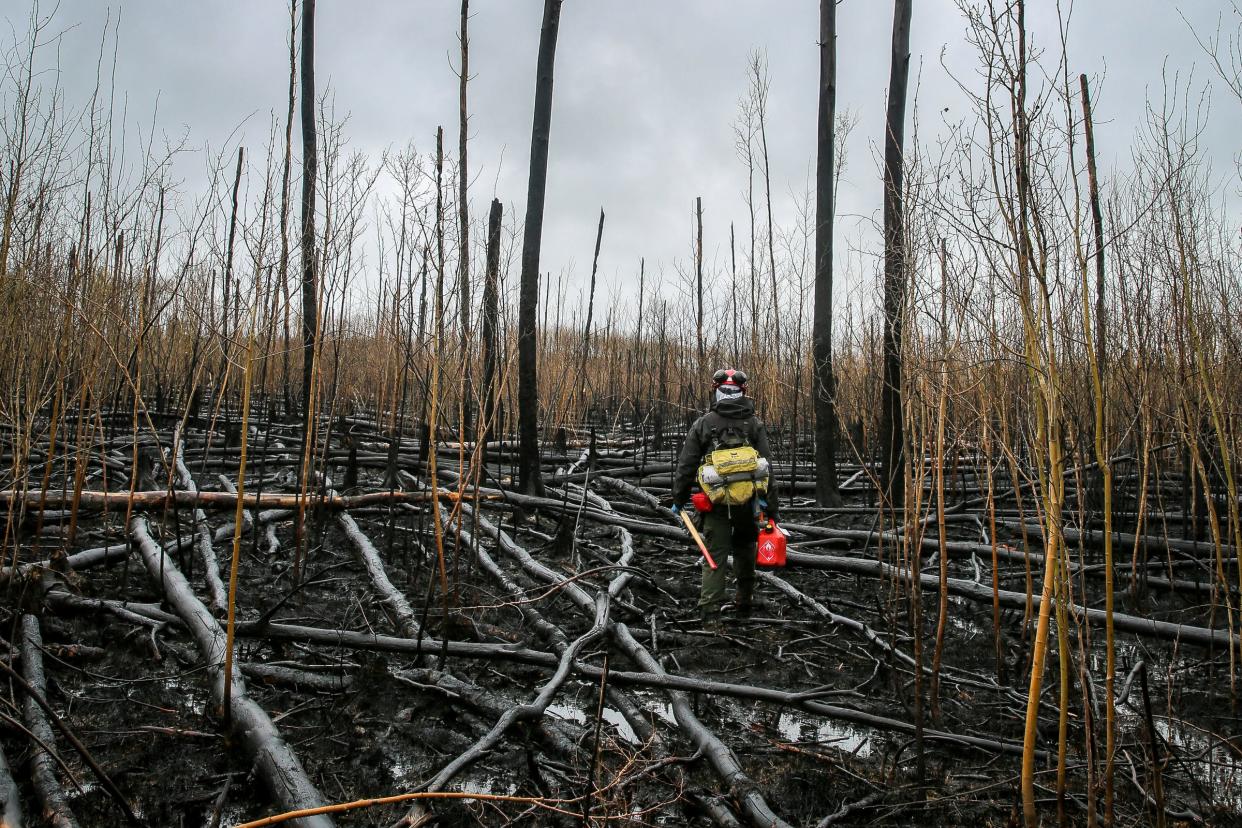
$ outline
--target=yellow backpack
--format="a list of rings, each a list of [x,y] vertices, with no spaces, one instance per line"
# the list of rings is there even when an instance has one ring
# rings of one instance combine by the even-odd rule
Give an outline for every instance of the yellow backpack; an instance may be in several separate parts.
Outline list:
[[[730,428],[723,437],[717,438],[713,443],[728,442],[740,442],[740,445],[728,445],[714,449],[707,454],[699,470],[698,479],[699,486],[712,503],[729,506],[745,504],[758,494],[766,493],[768,489],[769,463],[755,448],[749,445],[744,436],[738,437],[736,429]]]

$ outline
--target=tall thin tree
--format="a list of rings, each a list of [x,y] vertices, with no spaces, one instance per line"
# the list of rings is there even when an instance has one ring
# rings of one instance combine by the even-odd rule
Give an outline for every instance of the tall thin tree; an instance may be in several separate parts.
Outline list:
[[[317,166],[317,139],[315,114],[314,55],[314,28],[315,0],[303,0],[301,42],[301,79],[302,95],[300,104],[303,159],[301,222],[303,361],[302,401],[305,413],[309,416],[317,326],[317,288],[315,244],[315,213]]]
[[[820,77],[819,82],[816,179],[815,291],[813,310],[813,332],[812,351],[814,366],[815,465],[816,499],[820,507],[841,505],[836,466],[836,442],[839,425],[835,401],[836,385],[832,354],[834,190],[835,158],[834,154],[836,79],[836,0],[820,0]]]
[[[911,0],[895,0],[891,63],[885,130],[883,231],[884,247],[884,296],[883,377],[881,407],[881,446],[885,492],[892,506],[900,506],[904,493],[904,465],[901,375],[902,330],[906,291],[906,270],[903,192],[904,170],[904,126],[910,54],[909,46],[912,4]]]
[[[460,15],[460,51],[461,63],[459,81],[459,125],[458,168],[459,178],[458,209],[459,239],[458,262],[458,280],[461,350],[463,378],[463,390],[460,403],[463,431],[467,440],[472,431],[472,420],[470,404],[472,396],[470,361],[471,299],[469,265],[469,214],[467,194],[468,184],[467,146],[468,128],[467,90],[469,71],[468,26],[469,0],[462,0]]]
[[[500,258],[500,237],[503,208],[499,199],[493,199],[489,214],[486,253],[486,269],[483,290],[482,334],[482,421],[478,439],[486,443],[495,427],[493,423],[497,393],[495,386],[497,359],[497,333],[499,325],[499,311],[498,282]]]
[[[582,410],[584,414],[589,406],[590,397],[588,384],[589,382],[587,370],[590,356],[592,327],[594,311],[594,303],[599,256],[602,242],[602,234],[605,218],[605,212],[601,206],[600,216],[598,225],[589,285],[587,313],[580,356],[579,374],[575,382],[575,388],[586,397]]]
[[[697,371],[701,374],[706,368],[706,354],[703,328],[704,324],[703,283],[703,236],[702,213],[702,198],[697,196],[695,208],[696,218],[695,271],[696,275],[696,326],[697,348]]]
[[[1092,109],[1087,75],[1081,74],[1080,81],[1089,193],[1095,249],[1095,341],[1091,369],[1095,401],[1095,449],[1102,482],[1106,633],[1105,717],[1105,805],[1104,822],[1106,826],[1114,825],[1114,771],[1116,748],[1116,713],[1113,689],[1116,669],[1116,656],[1114,630],[1114,612],[1113,483],[1107,402],[1105,387],[1107,374],[1105,324],[1105,242],[1096,159]],[[1092,335],[1084,312],[1084,336]],[[1089,297],[1084,289],[1083,300],[1085,310]],[[1083,285],[1087,282],[1085,261],[1083,267]]]
[[[290,186],[292,159],[292,125],[296,96],[297,66],[297,0],[290,0],[289,17],[289,74],[282,169],[279,226],[280,230],[280,255],[278,267],[278,290],[283,299],[283,332],[285,346],[281,348],[282,370],[282,383],[286,415],[291,409],[291,396],[289,384],[289,366],[290,312],[288,275],[289,255],[289,229],[288,225]]]
[[[555,51],[562,0],[545,0],[538,55],[526,215],[524,230],[519,296],[518,333],[519,482],[522,491],[541,495],[543,488],[539,459],[537,363],[537,312],[540,251],[545,200],[552,103]]]

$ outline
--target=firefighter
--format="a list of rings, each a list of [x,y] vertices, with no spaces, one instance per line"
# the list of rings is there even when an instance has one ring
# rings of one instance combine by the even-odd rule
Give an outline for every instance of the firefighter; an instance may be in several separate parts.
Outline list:
[[[726,590],[725,558],[731,556],[736,589],[733,605],[740,615],[749,615],[754,604],[756,545],[760,516],[777,521],[777,502],[768,485],[771,452],[765,426],[755,414],[754,400],[746,395],[747,374],[737,369],[721,369],[713,376],[713,402],[710,410],[691,425],[676,466],[673,483],[673,512],[685,511],[698,516],[707,547],[720,566],[715,570],[703,561],[701,592],[698,607],[703,625],[718,629]],[[697,482],[701,492],[692,501],[692,486]]]

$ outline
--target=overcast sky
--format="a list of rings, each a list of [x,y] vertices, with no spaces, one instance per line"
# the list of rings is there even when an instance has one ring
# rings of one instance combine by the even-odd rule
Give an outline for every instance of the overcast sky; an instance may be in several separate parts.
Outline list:
[[[625,284],[645,255],[649,270],[689,259],[694,198],[703,197],[706,257],[724,267],[728,260],[728,222],[745,227],[744,169],[735,152],[733,128],[752,50],[765,50],[770,65],[769,142],[778,223],[792,215],[791,191],[802,191],[813,169],[818,58],[818,2],[807,0],[564,0],[558,46],[542,271],[570,268],[585,282],[600,206],[607,212],[600,273],[607,284]],[[286,91],[288,6],[278,0],[174,2],[166,0],[62,0],[54,29],[66,30],[61,51],[64,86],[79,99],[90,93],[104,16],[120,17],[116,87],[125,97],[132,122],[147,122],[158,97],[160,125],[172,135],[187,129],[192,146],[228,152],[231,140],[260,155],[273,111],[283,115]],[[351,145],[374,155],[413,139],[421,150],[433,150],[436,125],[445,125],[449,147],[457,146],[457,0],[318,0],[316,69],[319,88],[333,90],[338,115],[348,114]],[[1079,0],[1072,9],[1071,70],[1093,76],[1100,164],[1125,163],[1148,96],[1160,97],[1165,73],[1210,82],[1213,74],[1189,27],[1209,37],[1222,19],[1226,31],[1236,30],[1239,21],[1228,0]],[[473,210],[481,216],[494,190],[511,212],[524,210],[536,57],[542,6],[541,0],[472,0],[470,121]],[[892,2],[845,0],[839,5],[839,107],[857,113],[839,205],[844,235],[857,235],[856,224],[879,220],[880,177],[876,160],[888,73]],[[911,80],[917,82],[922,138],[930,140],[943,122],[967,115],[961,93],[945,66],[969,84],[977,83],[963,19],[952,0],[916,0],[913,14]],[[1242,128],[1242,104],[1216,91],[1205,140],[1219,170],[1230,170]],[[1036,41],[1051,45],[1055,37],[1055,0],[1032,0],[1027,16]],[[203,167],[201,157],[178,168],[190,191]],[[19,32],[29,6],[14,0],[4,13]]]

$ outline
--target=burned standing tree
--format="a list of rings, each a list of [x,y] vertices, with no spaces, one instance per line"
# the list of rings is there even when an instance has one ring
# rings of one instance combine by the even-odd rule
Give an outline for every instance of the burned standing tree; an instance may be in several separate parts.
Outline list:
[[[483,292],[482,327],[482,420],[479,439],[485,446],[495,429],[495,414],[498,391],[496,387],[497,351],[497,337],[499,326],[499,293],[500,239],[503,208],[499,199],[493,199],[489,213],[486,253],[486,268]],[[480,464],[485,463],[485,456],[481,456]]]
[[[468,123],[467,90],[469,73],[468,22],[469,17],[468,0],[462,0],[460,16],[460,49],[461,63],[459,79],[459,145],[458,172],[459,176],[458,209],[458,287],[460,306],[460,330],[462,389],[460,403],[463,440],[469,440],[473,431],[471,403],[473,396],[470,366],[471,361],[469,333],[471,329],[469,227],[467,146],[468,140]]]
[[[545,0],[538,55],[526,215],[523,240],[518,323],[518,347],[519,467],[520,487],[526,494],[543,494],[543,485],[539,461],[537,337],[537,315],[540,250],[545,199],[552,102],[554,64],[561,0]]]
[[[280,251],[278,265],[277,287],[273,296],[273,303],[279,301],[283,309],[283,339],[286,344],[290,341],[289,260],[289,208],[292,159],[292,129],[296,97],[297,65],[297,0],[290,0],[289,15],[289,67],[286,116],[285,120],[279,212]],[[293,410],[289,371],[289,348],[284,346],[281,350],[282,372],[282,387],[286,416]]]
[[[1106,635],[1104,790],[1104,817],[1106,826],[1114,824],[1116,735],[1116,703],[1114,689],[1116,666],[1116,653],[1113,617],[1115,599],[1114,591],[1113,474],[1106,393],[1107,371],[1105,325],[1105,240],[1096,161],[1093,118],[1087,75],[1081,74],[1080,87],[1093,235],[1095,264],[1094,349],[1090,363],[1095,404],[1095,451],[1101,477],[1104,543]],[[1083,280],[1084,336],[1089,338],[1092,333],[1088,315],[1087,272],[1084,260],[1082,266]]]
[[[836,463],[836,444],[839,425],[835,400],[836,384],[832,358],[834,189],[835,165],[834,151],[835,131],[836,62],[836,0],[820,0],[820,70],[817,123],[815,272],[815,285],[812,351],[814,371],[815,463],[816,503],[821,507],[840,506],[842,502],[838,487]]]
[[[318,326],[318,293],[316,271],[315,232],[316,184],[318,164],[315,106],[314,55],[314,30],[315,0],[303,0],[301,42],[301,122],[303,161],[301,221],[302,295],[303,364],[302,401],[304,417],[308,419],[312,416],[315,351]]]
[[[883,379],[881,393],[881,426],[880,430],[884,491],[892,508],[902,507],[906,459],[904,448],[901,380],[903,324],[906,298],[905,229],[903,204],[904,142],[904,119],[910,55],[909,47],[912,0],[895,0],[892,39],[891,67],[885,125],[883,233],[884,249],[884,298]]]
[[[578,374],[574,379],[575,390],[585,398],[580,403],[579,408],[586,404],[588,412],[591,398],[587,370],[591,349],[591,341],[597,271],[605,217],[605,211],[601,208],[594,249],[588,294],[587,314],[584,328]]]

